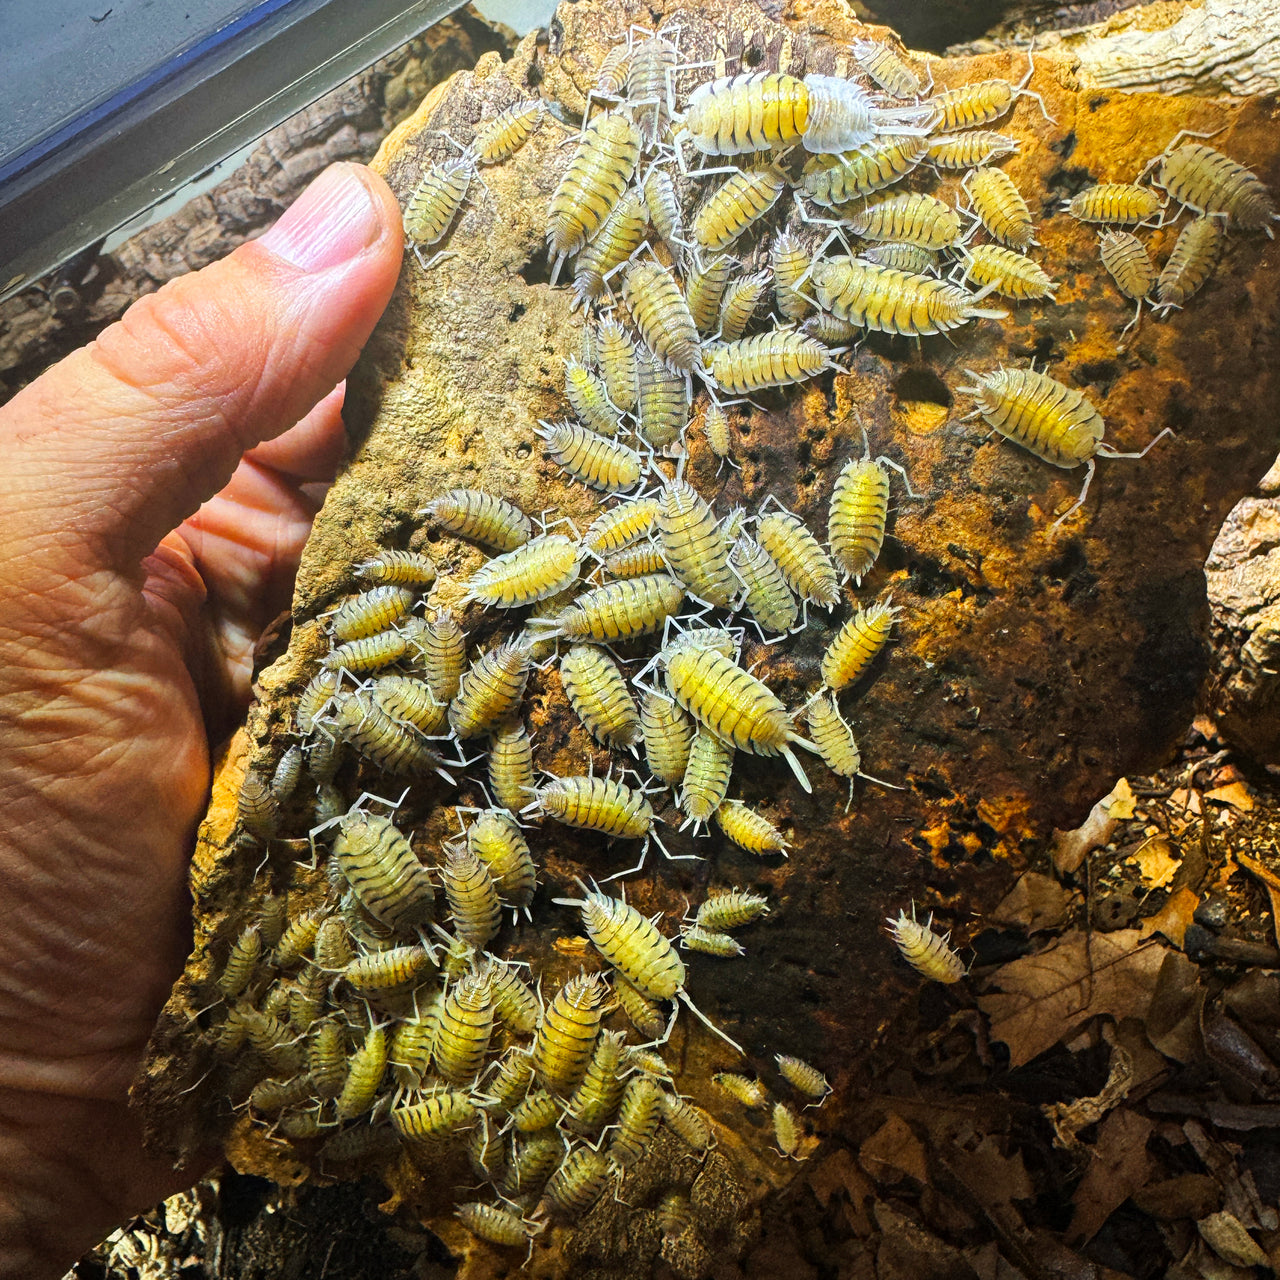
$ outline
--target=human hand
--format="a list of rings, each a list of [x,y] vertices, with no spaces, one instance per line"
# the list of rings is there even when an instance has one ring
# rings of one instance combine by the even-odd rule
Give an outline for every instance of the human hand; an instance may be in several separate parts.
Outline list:
[[[0,1077],[0,1278],[56,1276],[129,1215],[182,1187],[181,1175],[145,1153],[125,1095],[188,944],[187,860],[210,785],[209,741],[238,718],[247,702],[253,644],[264,625],[288,605],[296,565],[316,508],[302,486],[330,477],[343,450],[340,385],[393,291],[402,252],[399,209],[386,184],[361,166],[336,165],[321,176],[266,236],[137,302],[93,343],[59,363],[0,410]]]

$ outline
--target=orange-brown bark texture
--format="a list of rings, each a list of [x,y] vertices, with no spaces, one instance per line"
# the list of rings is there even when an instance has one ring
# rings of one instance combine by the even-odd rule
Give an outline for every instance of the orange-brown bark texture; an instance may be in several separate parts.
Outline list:
[[[810,607],[805,628],[771,646],[748,640],[742,658],[793,709],[817,689],[822,652],[856,600],[891,599],[901,610],[892,642],[842,706],[858,737],[864,769],[895,788],[858,780],[849,809],[847,783],[807,758],[813,794],[805,794],[778,760],[739,753],[729,793],[764,811],[790,839],[790,858],[753,858],[713,830],[704,840],[663,827],[667,849],[702,861],[666,861],[655,848],[626,894],[643,913],[663,912],[665,933],[711,886],[742,885],[769,894],[771,915],[741,934],[745,958],[689,957],[689,995],[748,1052],[746,1062],[683,1011],[666,1051],[678,1088],[714,1119],[719,1145],[706,1164],[661,1129],[649,1157],[575,1227],[540,1236],[530,1273],[647,1274],[663,1246],[657,1204],[673,1186],[690,1192],[695,1214],[681,1273],[705,1274],[712,1255],[748,1250],[759,1198],[786,1184],[796,1166],[773,1151],[771,1126],[712,1087],[715,1070],[756,1072],[778,1090],[773,1054],[793,1053],[825,1070],[836,1091],[805,1123],[816,1137],[838,1132],[857,1101],[859,1067],[898,1003],[919,984],[886,939],[882,919],[917,900],[968,939],[1040,836],[1077,824],[1118,775],[1160,763],[1189,724],[1202,675],[1207,617],[1202,563],[1225,514],[1274,458],[1280,249],[1261,233],[1232,233],[1217,273],[1184,310],[1121,335],[1134,310],[1099,264],[1097,231],[1067,217],[1063,203],[1090,181],[1132,181],[1180,130],[1218,131],[1212,145],[1278,183],[1272,104],[1077,92],[1068,56],[1037,58],[1030,90],[997,125],[1021,145],[1001,166],[1028,201],[1039,235],[1033,256],[1059,285],[1056,302],[1008,305],[1009,315],[920,340],[872,333],[841,358],[842,370],[732,408],[734,468],[722,468],[691,428],[683,474],[723,514],[776,497],[823,539],[835,475],[864,443],[905,467],[914,497],[894,474],[889,536],[877,566],[832,614]],[[318,517],[299,575],[292,616],[263,644],[256,703],[222,763],[192,869],[196,949],[162,1019],[138,1094],[157,1142],[179,1152],[222,1141],[236,1167],[287,1181],[353,1174],[318,1163],[315,1140],[290,1142],[230,1104],[236,1066],[216,1059],[209,1035],[222,1013],[212,980],[266,888],[289,893],[291,915],[325,896],[324,868],[308,869],[311,788],[302,786],[268,852],[243,840],[235,796],[248,765],[269,770],[292,738],[293,707],[327,645],[321,615],[357,587],[352,567],[388,546],[430,551],[440,572],[430,602],[456,608],[474,651],[520,627],[508,614],[461,603],[466,579],[485,559],[478,547],[436,531],[416,513],[447,489],[471,485],[585,528],[601,502],[544,457],[536,423],[564,417],[563,360],[581,351],[584,320],[569,288],[549,284],[546,208],[573,151],[572,130],[548,115],[512,159],[485,169],[429,272],[407,255],[398,292],[349,383],[350,457]],[[678,26],[681,61],[677,104],[702,80],[743,69],[847,74],[851,39],[879,35],[837,4],[641,6],[589,1],[561,6],[549,32],[448,81],[390,136],[376,163],[403,200],[427,167],[467,142],[480,118],[536,94],[576,123],[602,59],[629,27]],[[1095,403],[1117,450],[1138,452],[1165,426],[1175,431],[1141,460],[1101,460],[1084,508],[1053,526],[1078,493],[1084,472],[1058,470],[969,420],[968,373],[1033,362]],[[579,877],[604,877],[634,862],[634,848],[546,822],[529,833],[542,878],[529,921],[504,925],[494,949],[527,962],[548,991],[591,958],[571,909],[551,904]],[[401,1151],[364,1165],[466,1257],[466,1276],[516,1273],[523,1257],[474,1243],[448,1215],[474,1179],[461,1153],[416,1161]],[[523,705],[540,769],[560,775],[610,767],[570,711],[553,665],[534,673]],[[452,788],[435,776],[411,780],[396,820],[429,865],[457,829],[454,804],[483,804],[481,760]],[[938,86],[1024,77],[1024,53],[930,61]],[[815,246],[827,229],[805,226],[787,199],[736,248],[747,272],[767,264],[768,240],[785,223]],[[344,792],[398,796],[405,786],[352,759],[338,776]],[[966,204],[957,180],[922,169],[905,184]],[[1178,232],[1171,226],[1139,232],[1160,264]],[[621,647],[622,657],[648,657],[651,643]]]

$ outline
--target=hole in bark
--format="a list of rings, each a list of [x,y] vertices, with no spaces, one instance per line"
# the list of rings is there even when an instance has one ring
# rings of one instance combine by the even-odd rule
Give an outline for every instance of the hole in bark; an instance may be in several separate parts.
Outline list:
[[[900,402],[927,402],[940,405],[949,409],[953,403],[953,398],[944,381],[930,369],[919,367],[906,369],[893,384],[893,391]]]
[[[525,283],[530,285],[550,283],[550,274],[551,262],[549,252],[546,248],[540,250],[528,259],[520,270],[520,274]]]
[[[1093,176],[1088,169],[1064,165],[1051,172],[1046,183],[1047,191],[1064,199],[1068,199],[1094,182]]]
[[[1074,380],[1081,385],[1089,384],[1095,386],[1104,394],[1119,375],[1120,370],[1114,361],[1104,360],[1105,361],[1087,362],[1077,367],[1074,374]]]
[[[744,50],[741,59],[743,65],[749,68],[753,68],[759,65],[765,56],[763,50],[758,47],[753,45]]]
[[[521,460],[526,459],[532,454],[532,446],[527,442],[523,442],[517,446],[516,453],[516,457]]]
[[[509,313],[509,322],[513,323],[521,317],[526,312],[527,308],[522,304],[516,302],[512,307]]]

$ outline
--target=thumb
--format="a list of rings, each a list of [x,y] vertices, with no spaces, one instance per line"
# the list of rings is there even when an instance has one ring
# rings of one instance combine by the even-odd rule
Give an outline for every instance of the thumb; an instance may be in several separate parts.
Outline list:
[[[226,484],[244,451],[290,428],[345,377],[391,295],[403,248],[398,205],[386,184],[363,165],[338,164],[323,172],[266,235],[200,271],[177,279],[137,302],[93,343],[61,361],[0,410],[0,446],[7,457],[0,478],[0,510],[6,511],[6,556],[21,555],[61,577],[73,563],[75,578],[99,568],[133,573],[160,540]]]

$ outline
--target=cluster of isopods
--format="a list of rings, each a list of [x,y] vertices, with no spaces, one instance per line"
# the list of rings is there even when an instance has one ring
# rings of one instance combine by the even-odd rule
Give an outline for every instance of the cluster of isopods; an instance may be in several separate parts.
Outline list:
[[[305,768],[315,786],[308,840],[329,881],[323,901],[300,912],[275,895],[232,943],[218,974],[217,1052],[234,1066],[233,1098],[290,1140],[316,1140],[321,1162],[348,1163],[395,1147],[429,1163],[464,1147],[476,1177],[499,1195],[458,1209],[470,1230],[495,1244],[523,1245],[547,1218],[572,1222],[643,1156],[660,1123],[698,1153],[713,1141],[707,1117],[674,1091],[661,1051],[680,1001],[724,1038],[689,1000],[685,963],[672,939],[632,905],[594,885],[554,902],[574,908],[604,970],[579,972],[545,998],[498,946],[504,910],[529,913],[540,871],[525,832],[542,819],[640,845],[639,871],[664,819],[650,799],[667,787],[695,836],[713,824],[754,856],[786,855],[787,839],[770,819],[728,794],[736,752],[783,759],[806,790],[811,786],[793,747],[814,753],[852,788],[862,760],[838,697],[863,680],[891,636],[897,612],[887,600],[856,606],[822,656],[820,687],[794,709],[740,662],[745,622],[777,640],[806,626],[809,609],[842,605],[842,580],[862,584],[884,542],[893,461],[866,450],[841,468],[831,502],[825,543],[777,501],[721,515],[683,476],[693,407],[711,453],[732,465],[732,402],[818,376],[866,329],[917,337],[1008,314],[984,302],[1052,300],[1055,285],[1026,252],[1036,241],[1029,206],[996,162],[1018,145],[990,128],[1028,88],[993,79],[926,95],[919,76],[886,44],[854,42],[861,78],[760,72],[713,80],[678,102],[675,34],[633,33],[609,55],[547,215],[553,284],[572,258],[575,302],[585,313],[582,356],[564,367],[565,420],[539,424],[547,456],[603,500],[589,528],[535,522],[503,496],[466,488],[438,495],[421,520],[493,553],[466,582],[463,605],[527,613],[497,644],[469,660],[469,638],[450,611],[429,604],[437,567],[424,553],[390,549],[352,570],[361,587],[326,618],[330,647],[296,705],[297,745],[245,778],[239,805],[244,832],[270,850]],[[1165,153],[1158,183],[1197,214],[1156,287],[1162,307],[1180,306],[1207,277],[1223,223],[1269,231],[1271,204],[1254,175],[1199,143]],[[978,413],[999,433],[1063,468],[1111,455],[1100,415],[1081,393],[1029,368],[972,373]],[[510,160],[550,109],[530,100],[481,123],[461,155],[429,169],[406,203],[405,230],[418,256],[442,242],[480,167]],[[651,784],[614,770],[539,778],[521,710],[532,669],[557,660],[564,695],[588,735],[609,752],[643,754]],[[454,781],[470,765],[462,744],[485,743],[487,808],[457,808],[458,835],[423,860],[424,833],[396,826],[397,804],[366,793],[350,804],[337,772],[354,754],[367,778]],[[679,948],[724,958],[745,954],[733,933],[768,912],[764,897],[728,886],[704,900],[679,931]],[[904,914],[889,923],[904,956],[923,976],[954,983],[965,969],[946,939]],[[1089,221],[1135,226],[1159,209],[1149,188],[1108,184],[1080,194],[1071,211]],[[963,173],[964,209],[926,191],[880,194],[926,169]],[[778,1075],[812,1105],[830,1090],[817,1069],[779,1054]],[[743,251],[788,189],[801,219],[794,230]],[[800,1153],[805,1126],[785,1100],[770,1110],[780,1153]],[[723,1072],[714,1081],[749,1109],[770,1106],[762,1081]],[[688,1221],[688,1203],[673,1191],[659,1215],[672,1229]],[[825,257],[831,238],[862,240],[859,253]],[[690,170],[689,153],[748,160]],[[833,228],[821,248],[806,247],[811,222]],[[1123,289],[1121,250],[1103,250]],[[644,1043],[608,1021],[618,1008]],[[695,180],[721,173],[725,181],[704,192]],[[779,319],[760,320],[770,291]],[[745,274],[735,248],[762,268]]]

